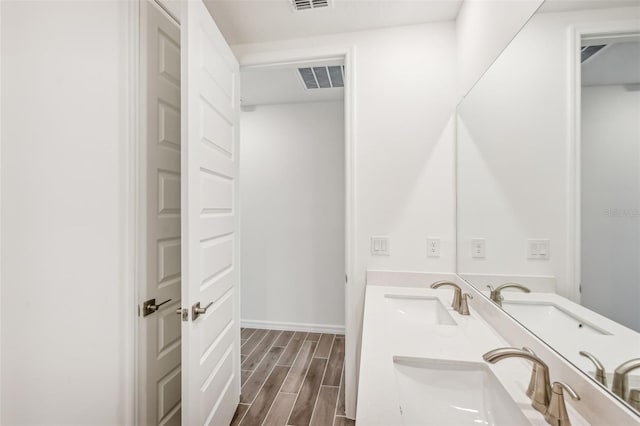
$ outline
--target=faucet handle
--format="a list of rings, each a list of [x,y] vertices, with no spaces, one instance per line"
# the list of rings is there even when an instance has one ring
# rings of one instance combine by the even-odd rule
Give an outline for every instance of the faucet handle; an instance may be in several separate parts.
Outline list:
[[[504,299],[500,292],[500,288],[494,288],[492,285],[488,284],[487,287],[490,291],[490,300],[491,300],[500,306],[503,299]]]
[[[579,395],[574,391],[572,387],[565,383],[561,382],[554,382],[552,385],[552,393],[548,408],[545,414],[545,419],[551,426],[571,426],[564,398],[564,391],[566,391],[573,400],[580,400]]]
[[[461,297],[459,313],[466,316],[470,315],[469,307],[468,304],[468,299],[473,299],[473,297],[469,294],[468,293],[464,293]]]

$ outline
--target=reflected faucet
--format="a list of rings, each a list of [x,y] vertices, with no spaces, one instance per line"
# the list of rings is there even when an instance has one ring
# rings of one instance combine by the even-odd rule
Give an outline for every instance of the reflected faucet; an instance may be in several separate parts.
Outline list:
[[[461,296],[462,292],[459,285],[450,281],[438,281],[432,284],[431,283],[431,288],[436,289],[446,286],[453,287],[454,289],[454,296],[451,304],[452,308],[458,312],[460,312],[461,308]]]
[[[628,387],[628,373],[636,369],[640,368],[640,358],[635,358],[623,363],[615,369],[613,381],[612,386],[612,392],[617,395],[625,401],[630,402],[630,398],[627,397]]]
[[[530,293],[530,289],[523,285],[518,283],[506,283],[499,286],[494,289],[491,285],[487,285],[491,292],[490,295],[490,299],[494,302],[499,306],[502,306],[502,302],[504,298],[501,294],[501,290],[508,288],[516,288],[526,293]]]
[[[606,378],[604,366],[602,364],[595,356],[588,352],[584,351],[580,351],[579,354],[587,358],[594,364],[596,369],[595,374],[595,378],[598,382],[607,387],[607,383]]]
[[[510,347],[504,347],[495,349],[484,354],[483,358],[485,361],[493,364],[503,359],[514,357],[523,358],[532,361],[536,367],[536,371],[532,374],[536,379],[532,386],[532,393],[531,397],[532,403],[532,407],[541,413],[545,414],[549,405],[551,394],[551,386],[548,367],[544,361],[526,350]]]

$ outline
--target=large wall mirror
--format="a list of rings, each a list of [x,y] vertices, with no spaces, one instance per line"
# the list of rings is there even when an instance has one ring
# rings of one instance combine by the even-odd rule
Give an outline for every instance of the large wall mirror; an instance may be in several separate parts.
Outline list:
[[[546,0],[535,14],[458,106],[457,187],[458,207],[457,268],[459,275],[486,294],[499,306],[580,369],[640,413],[640,1],[576,1]]]

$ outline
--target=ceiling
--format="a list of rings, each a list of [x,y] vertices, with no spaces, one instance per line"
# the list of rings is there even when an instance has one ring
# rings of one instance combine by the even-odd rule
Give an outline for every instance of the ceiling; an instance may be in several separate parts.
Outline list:
[[[298,67],[328,66],[333,65],[342,65],[342,61],[318,61],[318,62],[267,67],[246,68],[241,71],[241,105],[245,108],[249,106],[269,104],[315,102],[343,100],[344,96],[344,89],[340,88],[314,89],[305,89],[298,72]]]
[[[581,80],[583,86],[588,86],[618,84],[635,84],[640,83],[640,41],[628,42],[617,43],[609,45],[585,61],[582,65],[582,71]]]
[[[618,7],[640,7],[640,0],[546,0],[540,8],[538,12],[542,13],[557,12],[570,11],[588,9],[613,8]]]
[[[228,43],[232,45],[255,43],[323,35],[430,22],[452,20],[456,18],[463,0],[330,0],[330,7],[308,10],[294,11],[289,0],[204,0],[207,6]]]

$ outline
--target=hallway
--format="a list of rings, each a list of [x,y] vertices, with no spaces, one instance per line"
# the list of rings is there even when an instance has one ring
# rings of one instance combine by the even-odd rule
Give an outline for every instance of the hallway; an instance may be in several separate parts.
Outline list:
[[[345,339],[343,335],[243,328],[241,332],[241,354],[242,392],[240,401],[231,425],[254,426],[304,426],[308,425],[327,426],[350,426],[355,425],[354,421],[345,417],[343,372]]]

